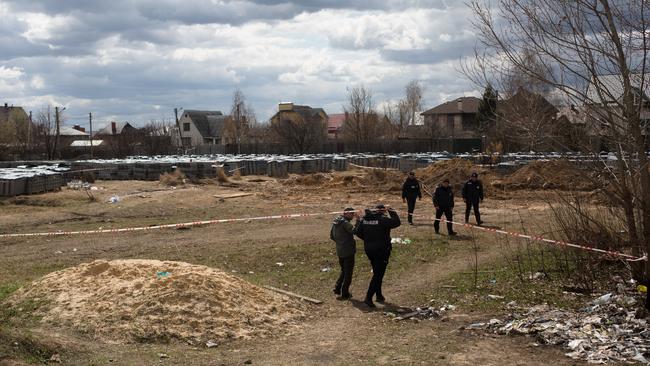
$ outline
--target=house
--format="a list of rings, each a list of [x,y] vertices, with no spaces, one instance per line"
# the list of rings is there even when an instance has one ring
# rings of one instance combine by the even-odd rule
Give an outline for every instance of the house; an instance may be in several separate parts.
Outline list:
[[[0,107],[0,123],[5,123],[11,120],[16,121],[29,121],[29,117],[25,111],[22,107],[9,106],[8,103],[4,103],[4,107]]]
[[[280,103],[278,112],[270,119],[272,123],[277,121],[286,120],[291,120],[295,122],[320,122],[327,126],[328,117],[327,113],[321,108],[313,108],[309,106],[301,105],[295,105],[289,101],[285,103]]]
[[[474,97],[461,97],[454,100],[443,103],[420,114],[424,117],[424,123],[430,131],[435,131],[432,137],[447,138],[480,138],[481,134],[479,130],[479,126],[476,118],[481,99]]]
[[[600,118],[600,116],[606,116],[611,114],[619,118],[623,115],[621,108],[623,102],[624,92],[623,81],[621,75],[602,75],[592,80],[587,90],[587,98],[584,108],[577,108],[584,114],[583,118],[590,134],[596,134],[600,135],[612,132],[607,128],[608,122],[602,121],[607,118]],[[650,81],[650,75],[646,74],[642,77],[641,74],[630,74],[631,89],[634,94],[634,105],[639,106],[640,113],[639,117],[644,128],[641,133],[645,135],[650,135],[650,99],[647,94]]]
[[[125,135],[133,133],[138,130],[128,122],[115,122],[113,121],[95,133],[94,136],[114,136]]]
[[[225,115],[220,111],[190,110],[185,110],[179,120],[180,131],[175,131],[172,141],[177,144],[186,148],[205,144],[216,145],[223,145],[235,142],[232,134],[228,132],[229,128],[232,123],[230,116]]]
[[[89,140],[90,136],[84,129],[79,126],[59,126],[59,146],[64,147],[72,146],[70,145],[76,141],[81,140],[85,141]],[[52,136],[56,134],[56,129],[54,128],[52,132]]]
[[[34,129],[34,126],[31,121],[30,118],[22,107],[18,107],[10,106],[5,102],[4,107],[0,107],[0,142],[5,143],[12,144],[20,142],[22,143],[29,142],[31,138],[31,133]]]
[[[348,117],[348,112],[340,114],[332,114],[328,116],[328,137],[334,139],[338,138],[342,131],[344,124]]]

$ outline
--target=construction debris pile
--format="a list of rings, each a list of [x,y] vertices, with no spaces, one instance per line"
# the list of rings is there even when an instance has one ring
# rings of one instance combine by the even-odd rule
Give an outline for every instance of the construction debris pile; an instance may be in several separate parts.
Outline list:
[[[181,341],[196,345],[211,343],[217,344],[236,339],[262,338],[289,331],[297,325],[299,320],[305,317],[305,305],[287,297],[258,287],[217,269],[179,262],[150,260],[118,260],[108,261],[98,260],[50,274],[18,290],[1,305],[18,310],[25,304],[40,304],[34,312],[45,326],[66,327],[103,341],[120,343]]]
[[[505,320],[493,319],[488,322],[469,325],[465,329],[484,329],[501,334],[513,334],[534,335],[540,344],[559,345],[568,350],[567,356],[577,360],[585,360],[590,363],[602,364],[612,362],[623,362],[634,361],[650,365],[650,332],[645,314],[638,306],[642,300],[623,291],[617,294],[608,293],[594,300],[586,307],[577,311],[555,309],[545,305],[538,305],[521,312],[512,313]]]

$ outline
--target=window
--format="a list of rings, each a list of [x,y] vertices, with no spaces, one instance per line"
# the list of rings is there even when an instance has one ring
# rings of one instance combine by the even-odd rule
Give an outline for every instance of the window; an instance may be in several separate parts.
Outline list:
[[[183,131],[190,131],[190,123],[183,123]]]
[[[470,116],[465,115],[462,119],[462,127],[463,131],[471,131],[477,129],[478,125],[475,118]]]
[[[452,114],[448,114],[447,117],[447,123],[451,125],[452,128],[454,124],[454,122],[455,116]]]

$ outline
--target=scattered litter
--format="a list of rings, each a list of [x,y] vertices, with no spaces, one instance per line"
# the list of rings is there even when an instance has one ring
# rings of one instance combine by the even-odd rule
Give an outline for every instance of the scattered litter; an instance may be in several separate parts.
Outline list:
[[[62,361],[60,355],[57,353],[55,353],[50,357],[49,362],[61,363]]]
[[[89,190],[91,189],[91,185],[89,183],[81,181],[82,180],[74,180],[67,183],[67,187],[70,189],[75,190]]]
[[[450,304],[446,304],[438,308],[433,306],[418,307],[414,309],[402,308],[398,309],[397,312],[392,312],[388,311],[384,314],[393,318],[398,321],[403,320],[409,319],[420,320],[430,320],[439,318],[443,316],[446,312],[455,310],[456,306]]]
[[[546,274],[541,272],[537,272],[535,273],[530,275],[529,278],[531,280],[537,280],[542,279],[546,277]]]
[[[646,286],[642,285],[638,285],[637,290],[642,293],[647,293],[647,291],[648,291]]]
[[[218,345],[219,344],[211,340],[208,340],[206,343],[206,347],[209,348],[217,347]]]
[[[330,267],[325,267],[321,269],[321,272],[329,272],[333,269]]]
[[[284,263],[280,262],[276,262],[275,264],[280,267],[283,267],[284,265]]]
[[[159,358],[164,359],[169,358],[169,355],[168,355],[164,353],[160,353],[158,354]]]
[[[63,254],[63,252],[59,250],[54,253],[56,254]]]
[[[117,203],[121,201],[120,197],[116,195],[114,195],[109,198],[109,203],[113,203],[111,204]]]
[[[412,240],[408,238],[401,238],[397,237],[399,238],[392,238],[391,240],[391,244],[405,244],[407,245],[412,243]]]
[[[556,309],[545,305],[538,305],[531,308],[518,308],[503,320],[492,319],[487,323],[474,323],[463,328],[470,330],[485,329],[501,334],[514,334],[535,335],[539,344],[560,345],[571,351],[565,355],[575,360],[584,360],[590,363],[618,363],[633,361],[648,364],[646,357],[650,354],[650,333],[647,320],[643,316],[639,316],[639,309],[634,305],[641,302],[628,293],[635,293],[632,288],[620,294],[608,293],[593,300],[589,306],[577,311]],[[510,302],[507,307],[513,309],[516,303]]]
[[[488,294],[487,297],[492,300],[498,300],[506,298],[504,296]]]
[[[160,279],[165,278],[171,276],[171,272],[163,271],[161,271],[156,273],[157,278]]]

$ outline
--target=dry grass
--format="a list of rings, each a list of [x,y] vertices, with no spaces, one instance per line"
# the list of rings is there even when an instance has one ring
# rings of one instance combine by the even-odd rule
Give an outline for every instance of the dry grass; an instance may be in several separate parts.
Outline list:
[[[186,176],[179,170],[175,170],[174,172],[162,174],[160,178],[160,184],[167,186],[178,186],[185,185],[187,181]]]

